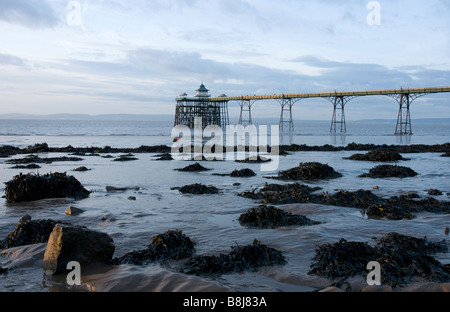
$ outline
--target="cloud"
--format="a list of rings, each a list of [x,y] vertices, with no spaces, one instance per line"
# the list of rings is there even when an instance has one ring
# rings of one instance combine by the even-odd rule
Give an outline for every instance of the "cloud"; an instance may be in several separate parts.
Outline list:
[[[8,65],[17,66],[21,66],[25,65],[25,64],[24,60],[18,57],[12,55],[4,54],[0,54],[0,65]]]
[[[31,28],[42,28],[53,27],[58,24],[59,20],[51,6],[46,1],[40,0],[0,0],[0,20],[10,23],[17,24]]]

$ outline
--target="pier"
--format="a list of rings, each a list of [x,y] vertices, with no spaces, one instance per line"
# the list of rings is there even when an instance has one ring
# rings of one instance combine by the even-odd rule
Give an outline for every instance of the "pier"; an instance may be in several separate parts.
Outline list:
[[[411,105],[415,100],[428,94],[445,93],[450,93],[450,87],[443,87],[396,89],[340,92],[311,93],[293,94],[238,96],[227,96],[224,94],[218,97],[211,97],[207,88],[202,84],[193,98],[189,98],[185,93],[176,98],[177,104],[175,118],[175,125],[184,125],[194,128],[194,118],[199,117],[203,118],[203,126],[216,125],[223,127],[229,124],[228,107],[229,102],[234,101],[238,103],[240,107],[240,113],[239,124],[246,126],[253,124],[252,117],[252,110],[256,101],[273,100],[277,101],[280,105],[281,110],[279,127],[283,131],[294,131],[293,108],[296,103],[302,100],[312,98],[322,98],[331,102],[333,110],[330,133],[347,133],[345,114],[345,108],[347,103],[356,98],[366,96],[387,96],[395,100],[399,107],[395,135],[413,135],[411,120]]]

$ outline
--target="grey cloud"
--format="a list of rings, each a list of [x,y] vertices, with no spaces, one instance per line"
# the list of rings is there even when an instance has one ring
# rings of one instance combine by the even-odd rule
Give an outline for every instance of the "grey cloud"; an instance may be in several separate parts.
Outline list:
[[[59,20],[51,6],[46,1],[38,0],[0,0],[0,19],[9,23],[18,24],[31,28],[52,27],[58,24]]]
[[[18,57],[11,55],[4,54],[0,54],[0,65],[6,65],[21,66],[25,65],[25,61],[22,59]]]

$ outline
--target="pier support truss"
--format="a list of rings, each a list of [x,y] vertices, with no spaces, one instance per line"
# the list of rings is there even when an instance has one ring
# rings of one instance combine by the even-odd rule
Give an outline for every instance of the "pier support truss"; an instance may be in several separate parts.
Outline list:
[[[347,131],[345,113],[345,105],[351,100],[356,97],[352,96],[335,96],[331,97],[326,98],[333,104],[333,113],[331,125],[330,129],[330,133],[338,133],[338,131],[341,133],[346,133]]]
[[[256,100],[247,100],[243,99],[239,101],[240,109],[240,115],[239,124],[244,126],[253,124],[252,117],[252,107]]]
[[[398,94],[393,94],[388,96],[395,99],[399,105],[399,111],[398,115],[396,128],[395,135],[413,135],[412,128],[410,110],[410,106],[414,100],[425,95],[425,93],[400,93]]]
[[[294,131],[293,111],[293,107],[295,103],[302,99],[283,98],[282,99],[278,99],[278,103],[279,101],[281,107],[281,111],[280,122],[279,127],[282,132],[286,130],[287,129],[289,129],[289,131]]]
[[[211,125],[216,125],[221,127],[225,127],[229,124],[228,101],[216,101],[212,102],[207,100],[193,99],[184,98],[184,99],[178,101],[176,109],[174,126],[185,125],[192,129],[195,127],[195,118],[202,118],[202,123],[203,129]]]

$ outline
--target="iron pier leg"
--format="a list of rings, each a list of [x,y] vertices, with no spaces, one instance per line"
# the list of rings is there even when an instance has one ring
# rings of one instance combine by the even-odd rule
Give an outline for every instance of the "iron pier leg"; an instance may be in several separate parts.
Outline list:
[[[340,132],[342,133],[346,133],[347,129],[346,129],[345,108],[345,101],[344,96],[336,96],[335,98],[334,96],[333,106],[334,110],[333,111],[332,123],[331,124],[330,133],[337,133],[337,124],[340,124]]]
[[[410,113],[410,109],[411,99],[410,94],[401,94],[399,98],[398,97],[399,107],[399,111],[396,128],[395,135],[412,135],[412,130]]]
[[[240,115],[239,124],[243,126],[245,122],[248,125],[252,125],[252,119],[251,110],[252,104],[251,100],[242,100],[240,103],[240,109],[241,107]],[[244,120],[245,117],[244,114],[246,112],[248,113],[247,117],[248,116],[247,120]]]
[[[288,124],[289,130],[290,131],[294,131],[293,115],[292,113],[293,103],[292,99],[283,99],[281,102],[281,111],[280,124],[279,126],[281,131],[285,131],[286,124]]]

